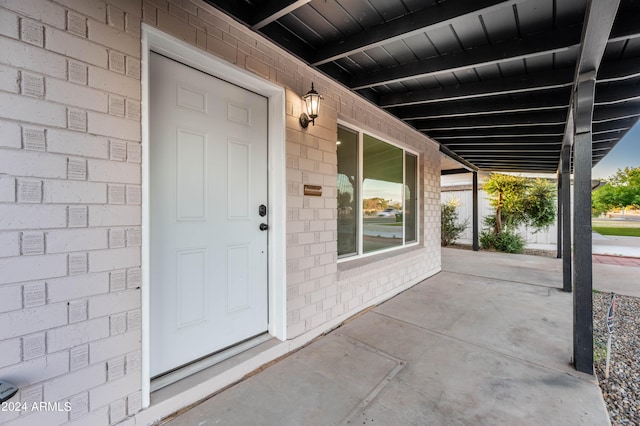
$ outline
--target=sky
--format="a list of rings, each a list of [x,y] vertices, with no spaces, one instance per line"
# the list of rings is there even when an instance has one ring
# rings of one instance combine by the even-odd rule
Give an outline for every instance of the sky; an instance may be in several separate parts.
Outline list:
[[[640,121],[619,141],[616,145],[592,170],[592,178],[597,179],[605,179],[611,177],[619,168],[632,167],[630,168],[640,167]]]

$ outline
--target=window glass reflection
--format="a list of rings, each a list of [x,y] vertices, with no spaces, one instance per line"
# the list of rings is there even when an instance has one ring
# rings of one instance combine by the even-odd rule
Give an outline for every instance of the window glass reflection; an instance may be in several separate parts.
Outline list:
[[[363,136],[363,181],[362,185],[363,211],[363,252],[366,253],[403,245],[403,150],[399,148],[381,141],[368,135]]]
[[[343,128],[339,126],[337,144],[338,170],[337,183],[338,195],[338,257],[345,257],[357,254],[358,250],[357,244],[358,240],[357,214],[358,192],[358,134]]]
[[[416,190],[417,179],[416,175],[417,169],[417,156],[407,153],[405,155],[405,189],[404,212],[405,234],[405,243],[408,243],[417,241],[416,219],[417,217],[417,188]]]

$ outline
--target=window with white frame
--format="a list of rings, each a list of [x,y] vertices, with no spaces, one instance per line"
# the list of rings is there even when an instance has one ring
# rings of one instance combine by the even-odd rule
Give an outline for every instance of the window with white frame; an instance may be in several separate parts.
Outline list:
[[[368,254],[402,247],[417,242],[417,171],[418,163],[416,155],[401,148],[362,132],[339,125],[337,138],[338,188],[338,257],[343,258]]]

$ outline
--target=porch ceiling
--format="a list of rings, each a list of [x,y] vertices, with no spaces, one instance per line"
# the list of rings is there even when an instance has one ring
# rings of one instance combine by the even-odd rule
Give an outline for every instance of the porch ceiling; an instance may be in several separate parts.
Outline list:
[[[384,109],[441,144],[443,150],[482,170],[555,172],[558,167],[579,61],[593,46],[581,46],[587,0],[254,0],[204,0],[266,37],[321,72]],[[593,165],[601,160],[640,118],[640,0],[621,0],[609,39],[595,42],[606,44],[603,58],[598,72],[593,119]]]

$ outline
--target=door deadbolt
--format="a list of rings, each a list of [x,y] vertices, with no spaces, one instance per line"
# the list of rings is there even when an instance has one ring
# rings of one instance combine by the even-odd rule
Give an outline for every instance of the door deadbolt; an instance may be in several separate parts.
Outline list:
[[[267,212],[267,207],[263,204],[259,206],[259,216],[263,217],[266,216]]]

